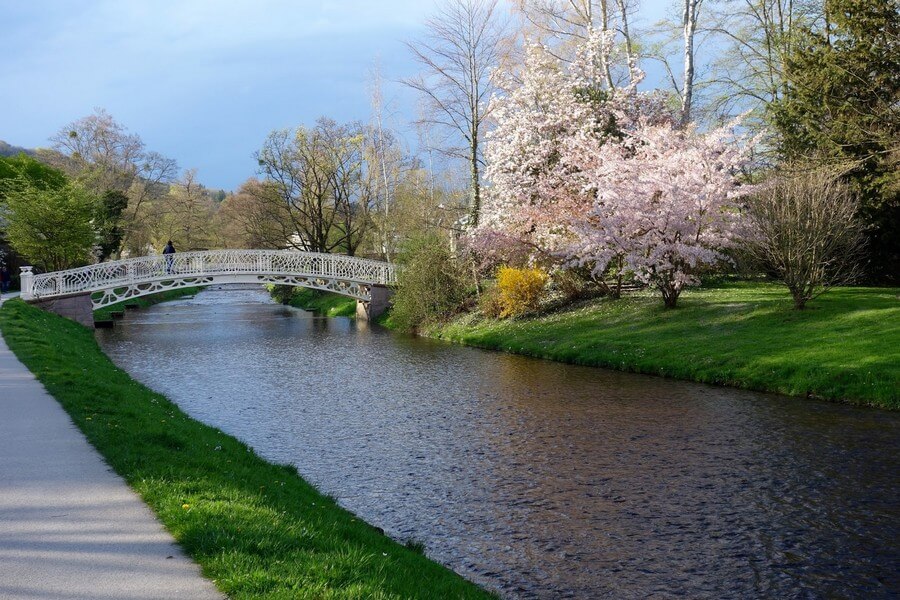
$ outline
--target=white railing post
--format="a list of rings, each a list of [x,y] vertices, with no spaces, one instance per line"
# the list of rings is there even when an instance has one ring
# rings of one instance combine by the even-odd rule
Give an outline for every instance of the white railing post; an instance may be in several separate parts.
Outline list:
[[[64,286],[64,272],[59,272],[56,278],[57,280],[57,293],[61,294],[65,293]]]
[[[31,266],[22,266],[20,269],[20,278],[21,298],[26,300],[33,298],[34,294],[33,292],[34,288],[34,275],[32,271],[33,267]]]

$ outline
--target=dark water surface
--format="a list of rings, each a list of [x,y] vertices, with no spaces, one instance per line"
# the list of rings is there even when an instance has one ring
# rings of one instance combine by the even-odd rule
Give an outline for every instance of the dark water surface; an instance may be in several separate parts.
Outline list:
[[[509,598],[747,598],[885,598],[900,595],[900,484],[898,476],[900,414],[781,397],[541,361],[401,336],[345,319],[327,319],[271,303],[262,291],[212,291],[131,314],[114,329],[97,331],[102,348],[133,376],[176,401],[187,413],[245,441],[270,460],[295,464],[304,476],[343,505],[397,539],[422,541],[428,555]]]

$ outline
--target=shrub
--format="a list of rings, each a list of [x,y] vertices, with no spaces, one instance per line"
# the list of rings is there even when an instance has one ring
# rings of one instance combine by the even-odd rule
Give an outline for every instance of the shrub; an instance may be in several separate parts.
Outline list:
[[[552,276],[552,283],[561,295],[564,301],[571,302],[580,299],[589,295],[590,281],[581,273],[574,269],[568,268],[555,271]]]
[[[834,173],[810,170],[793,173],[787,172],[775,178],[752,199],[748,213],[754,236],[749,241],[747,248],[766,270],[774,272],[790,291],[797,309],[803,309],[806,303],[831,287],[852,282],[860,270],[860,258],[863,248],[863,230],[856,216],[859,206],[848,185],[841,182]]]
[[[397,290],[393,298],[392,323],[402,330],[415,331],[424,324],[446,318],[456,310],[468,295],[469,279],[465,270],[451,255],[449,250],[441,239],[430,236],[412,242],[410,246],[400,257],[404,263],[398,274]]]
[[[267,286],[271,296],[275,301],[281,304],[289,304],[294,295],[297,290],[294,286],[286,285],[270,285]]]
[[[491,318],[499,318],[503,311],[503,307],[500,296],[500,291],[496,285],[492,285],[485,290],[479,299],[479,311],[485,316]]]
[[[517,316],[537,309],[542,295],[543,289],[548,279],[547,274],[540,270],[533,268],[521,269],[505,266],[499,269],[497,275],[497,288],[499,292],[499,301],[502,308],[499,316],[504,317]]]

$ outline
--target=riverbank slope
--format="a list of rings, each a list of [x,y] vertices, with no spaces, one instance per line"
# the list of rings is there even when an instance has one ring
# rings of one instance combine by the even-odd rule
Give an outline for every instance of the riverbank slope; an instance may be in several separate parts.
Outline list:
[[[536,318],[500,321],[467,314],[449,323],[434,325],[421,333],[426,336],[468,345],[554,360],[798,396],[809,396],[892,409],[900,409],[900,288],[837,288],[813,301],[805,311],[794,311],[784,288],[773,284],[734,283],[685,291],[674,310],[665,309],[655,294],[646,291],[615,301],[604,299]]]
[[[172,402],[131,379],[102,353],[89,329],[15,299],[0,307],[0,330],[14,354],[35,374],[110,465],[141,496],[184,549],[229,598],[488,598],[489,594],[415,551],[395,542],[341,508],[300,478],[293,467],[271,465],[236,439],[188,417]]]
[[[145,308],[156,304],[189,296],[197,295],[203,288],[201,287],[182,287],[144,296],[133,298],[97,309],[93,312],[95,321],[104,321],[112,318],[113,313],[125,310],[126,305],[133,305],[139,308]]]
[[[337,317],[342,316],[355,317],[357,302],[354,298],[328,292],[306,288],[296,288],[287,303],[293,307],[330,317]]]

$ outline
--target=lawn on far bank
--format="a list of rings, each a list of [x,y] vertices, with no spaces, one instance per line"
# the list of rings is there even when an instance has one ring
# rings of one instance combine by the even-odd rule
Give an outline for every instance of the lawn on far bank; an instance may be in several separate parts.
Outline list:
[[[112,313],[125,310],[125,304],[134,305],[144,308],[163,302],[187,296],[192,296],[200,292],[204,288],[200,287],[181,287],[157,293],[130,299],[103,307],[94,311],[94,321],[105,321],[112,318]]]
[[[409,547],[399,544],[342,508],[304,481],[293,467],[269,464],[238,440],[187,416],[173,403],[130,378],[101,352],[92,331],[74,322],[13,299],[0,306],[0,329],[9,347],[55,397],[110,466],[143,498],[187,553],[230,599],[327,599],[490,598],[489,594],[418,552],[414,543]]]
[[[470,314],[424,331],[425,335],[464,344],[568,362],[801,396],[811,396],[894,409],[900,408],[900,288],[838,288],[812,301],[804,311],[795,311],[785,288],[774,284],[736,283],[684,291],[676,309],[665,309],[659,296],[647,291],[615,301],[604,299],[550,315],[511,321],[489,320]]]
[[[330,317],[346,316],[355,318],[357,303],[356,299],[334,293],[306,288],[297,288],[287,303],[291,306]]]

